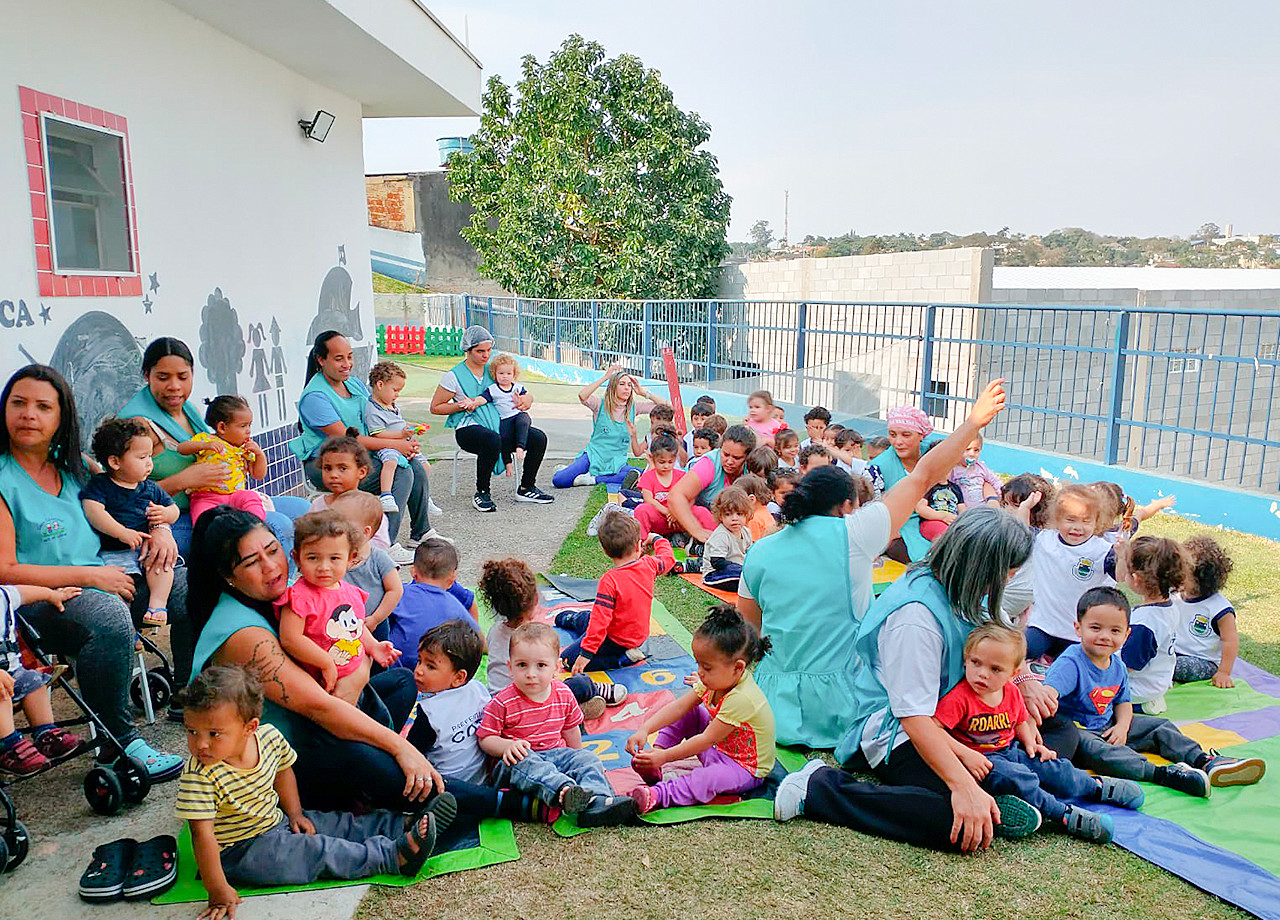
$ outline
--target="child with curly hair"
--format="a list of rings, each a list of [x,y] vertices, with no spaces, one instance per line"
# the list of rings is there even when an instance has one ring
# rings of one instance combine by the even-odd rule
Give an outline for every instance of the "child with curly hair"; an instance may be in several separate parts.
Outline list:
[[[1176,658],[1173,678],[1175,682],[1210,680],[1216,688],[1234,687],[1231,674],[1239,647],[1236,613],[1221,591],[1233,567],[1231,556],[1208,534],[1192,536],[1182,544],[1189,561],[1189,576],[1180,591],[1172,596],[1177,626],[1174,648]]]
[[[771,773],[776,759],[774,718],[770,705],[751,674],[754,667],[770,650],[771,644],[729,604],[714,605],[692,639],[692,653],[697,663],[697,677],[690,691],[659,709],[625,742],[635,770],[645,782],[630,793],[640,815],[665,807],[705,804],[724,794],[740,794],[758,788]],[[690,772],[665,780],[661,767],[696,755],[701,765]],[[646,748],[654,731],[653,747]]]
[[[1126,585],[1139,596],[1141,603],[1133,608],[1130,616],[1131,632],[1123,647],[1122,657],[1129,671],[1130,694],[1134,704],[1146,713],[1156,714],[1166,710],[1164,695],[1172,685],[1175,662],[1174,645],[1177,629],[1177,617],[1170,596],[1186,582],[1188,571],[1187,561],[1180,544],[1168,538],[1141,536],[1127,543],[1121,550],[1119,570]]]

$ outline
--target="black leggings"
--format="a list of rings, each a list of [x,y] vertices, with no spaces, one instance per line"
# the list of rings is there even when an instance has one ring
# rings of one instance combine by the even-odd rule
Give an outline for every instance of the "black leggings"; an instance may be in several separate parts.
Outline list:
[[[506,437],[481,425],[476,424],[455,429],[456,444],[463,450],[477,455],[476,492],[490,492],[493,469],[501,454],[510,455],[517,445],[515,426],[507,426]],[[546,434],[538,428],[528,429],[520,488],[530,488],[535,485],[537,474],[547,448]]]

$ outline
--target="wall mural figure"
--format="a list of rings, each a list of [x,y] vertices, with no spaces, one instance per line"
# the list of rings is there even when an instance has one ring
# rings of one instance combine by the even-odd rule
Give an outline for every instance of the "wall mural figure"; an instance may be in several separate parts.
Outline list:
[[[258,415],[256,421],[263,431],[270,427],[270,405],[266,392],[272,388],[268,378],[269,370],[266,353],[263,347],[265,334],[261,323],[250,324],[248,331],[249,343],[253,348],[248,374],[253,380],[252,392],[258,395]]]
[[[273,345],[270,358],[270,373],[274,375],[274,388],[277,393],[279,416],[282,423],[286,417],[288,402],[285,377],[287,370],[283,349],[280,343],[281,328],[273,315],[271,326],[269,330]]]
[[[364,382],[373,363],[376,344],[363,340],[359,301],[352,305],[352,279],[346,268],[339,265],[329,270],[322,283],[317,314],[310,326],[306,340],[309,347],[319,333],[331,329],[340,332],[352,342],[354,361],[353,374]],[[345,256],[345,249],[340,247],[340,258]]]
[[[93,433],[103,419],[114,415],[137,392],[141,375],[141,350],[129,330],[115,316],[99,311],[90,311],[77,318],[62,334],[48,363],[66,378],[75,395],[84,448],[87,448]]]
[[[243,333],[235,310],[223,295],[220,288],[216,288],[209,296],[201,314],[200,341],[198,359],[203,366],[218,395],[238,393],[237,380],[243,365],[243,358],[246,348]]]

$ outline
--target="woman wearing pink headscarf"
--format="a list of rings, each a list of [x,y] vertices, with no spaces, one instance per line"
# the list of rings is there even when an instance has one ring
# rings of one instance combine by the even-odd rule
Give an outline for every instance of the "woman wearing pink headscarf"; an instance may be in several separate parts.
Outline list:
[[[892,450],[881,453],[867,469],[877,493],[882,494],[913,471],[921,457],[921,441],[934,430],[927,414],[914,406],[899,406],[887,412],[888,436]],[[905,563],[922,559],[931,544],[920,532],[920,517],[913,512],[885,551],[885,555],[894,560]]]

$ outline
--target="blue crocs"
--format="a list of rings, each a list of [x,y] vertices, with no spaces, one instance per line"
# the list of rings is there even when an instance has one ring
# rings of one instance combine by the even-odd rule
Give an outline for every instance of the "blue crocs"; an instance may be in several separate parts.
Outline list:
[[[139,761],[144,765],[153,783],[167,781],[180,776],[185,760],[177,755],[160,752],[151,746],[145,739],[138,737],[125,746],[126,755]]]

